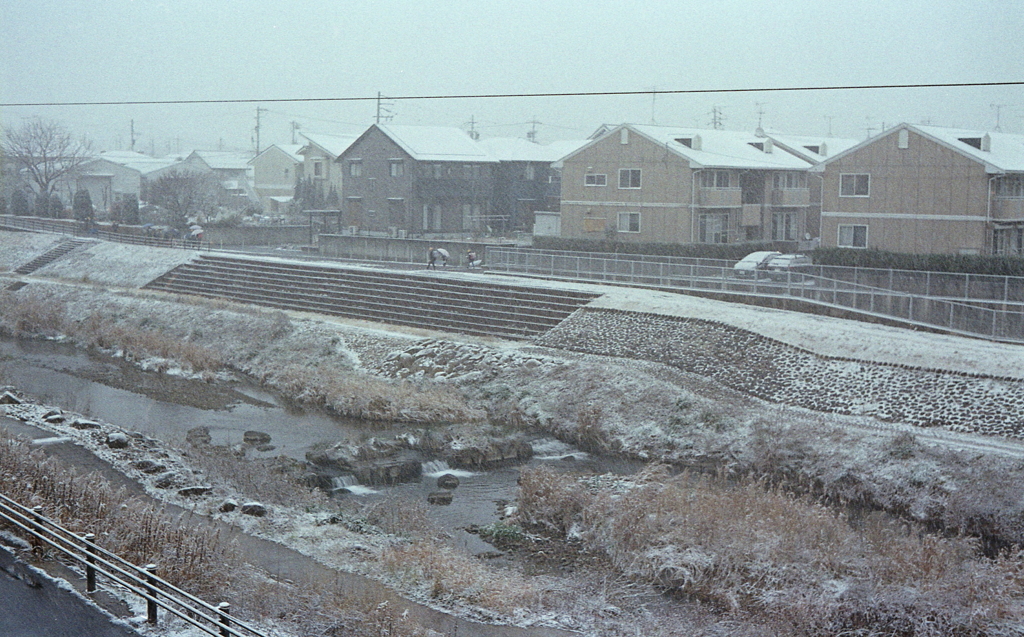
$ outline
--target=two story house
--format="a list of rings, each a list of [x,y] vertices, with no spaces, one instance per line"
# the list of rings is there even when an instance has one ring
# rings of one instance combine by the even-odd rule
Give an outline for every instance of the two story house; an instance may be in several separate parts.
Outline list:
[[[828,159],[813,169],[823,178],[822,246],[864,248],[919,254],[1024,254],[1024,135],[915,125],[904,122]]]
[[[296,181],[303,178],[304,157],[298,153],[304,146],[300,144],[273,144],[251,159],[254,189],[260,200],[263,210],[270,212],[282,212],[294,196]]]
[[[326,202],[333,191],[336,197],[340,197],[343,179],[342,167],[334,162],[356,139],[355,135],[336,135],[317,133],[299,133],[306,140],[298,152],[303,161],[302,168],[303,179],[309,179],[316,190],[316,200]]]
[[[491,201],[498,161],[461,129],[451,127],[393,125],[373,124],[335,159],[342,171],[342,204],[345,223],[361,232],[380,233],[385,232],[398,236],[454,234],[485,229],[496,217]]]
[[[810,221],[813,189],[807,172],[814,162],[775,143],[770,136],[729,131],[626,124],[614,127],[561,160],[561,236],[570,238],[607,239],[629,242],[687,243],[730,243],[771,240],[796,242],[808,236],[816,222]]]

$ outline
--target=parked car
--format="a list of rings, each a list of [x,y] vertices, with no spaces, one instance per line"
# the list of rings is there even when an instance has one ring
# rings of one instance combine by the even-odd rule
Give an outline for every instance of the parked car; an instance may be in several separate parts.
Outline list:
[[[774,258],[783,254],[775,251],[758,251],[747,255],[733,266],[734,276],[748,278],[757,278],[762,275],[770,261]]]
[[[812,261],[810,257],[802,254],[781,254],[770,259],[765,268],[771,279],[780,281],[803,282],[808,279],[807,275],[811,273]]]

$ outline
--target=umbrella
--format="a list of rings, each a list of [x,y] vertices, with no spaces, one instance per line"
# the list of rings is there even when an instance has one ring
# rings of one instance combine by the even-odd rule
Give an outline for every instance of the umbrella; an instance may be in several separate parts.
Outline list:
[[[450,258],[450,254],[447,249],[439,248],[438,247],[437,251],[444,259],[448,259]]]
[[[193,227],[192,231],[191,232],[191,236],[196,236],[202,234],[203,231],[201,227]]]
[[[199,225],[198,224],[194,224],[188,227],[193,231],[197,231],[201,232],[203,228]]]

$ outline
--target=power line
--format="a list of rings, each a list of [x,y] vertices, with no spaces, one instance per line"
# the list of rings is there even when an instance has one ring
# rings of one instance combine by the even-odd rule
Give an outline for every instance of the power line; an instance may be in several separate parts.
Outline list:
[[[650,90],[628,91],[525,93],[487,94],[451,94],[388,96],[388,100],[439,100],[562,97],[631,96],[737,93],[770,92],[796,92],[805,91],[894,89],[1023,86],[1024,81],[997,82],[851,85],[743,88],[721,89]],[[358,97],[347,97],[232,99],[177,100],[155,100],[74,102],[0,103],[0,107],[85,106],[168,105],[277,103],[377,101],[380,96]]]

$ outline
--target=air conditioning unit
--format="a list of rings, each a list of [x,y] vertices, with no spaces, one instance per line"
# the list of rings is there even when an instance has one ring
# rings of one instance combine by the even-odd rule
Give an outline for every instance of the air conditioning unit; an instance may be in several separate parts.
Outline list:
[[[398,239],[405,239],[407,236],[407,231],[404,229],[398,229],[396,235]]]
[[[354,236],[358,234],[358,226],[352,225],[348,227],[348,234]]]

